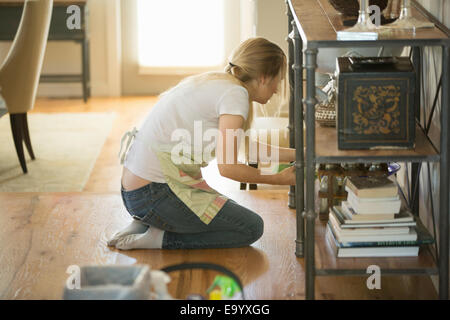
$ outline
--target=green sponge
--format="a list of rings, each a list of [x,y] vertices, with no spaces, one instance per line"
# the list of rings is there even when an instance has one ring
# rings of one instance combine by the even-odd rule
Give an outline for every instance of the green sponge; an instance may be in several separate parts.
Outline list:
[[[294,165],[295,163],[296,162],[292,162],[290,163],[281,163],[273,167],[273,173],[278,173],[284,170],[285,169],[290,167]]]

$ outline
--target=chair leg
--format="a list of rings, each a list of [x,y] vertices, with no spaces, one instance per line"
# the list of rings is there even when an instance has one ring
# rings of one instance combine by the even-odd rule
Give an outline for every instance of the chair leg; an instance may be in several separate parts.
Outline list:
[[[32,147],[29,133],[27,117],[27,113],[26,113],[22,115],[23,132],[23,136],[26,147],[30,156],[32,160],[35,160],[35,156]]]
[[[21,114],[10,114],[10,120],[13,137],[16,150],[19,160],[21,166],[24,174],[27,173],[27,170],[22,141],[23,141],[23,122],[21,118]]]
[[[249,184],[249,190],[257,190],[257,184]]]
[[[249,184],[249,190],[257,190],[257,184]],[[258,163],[249,163],[249,166],[256,168],[258,168]]]

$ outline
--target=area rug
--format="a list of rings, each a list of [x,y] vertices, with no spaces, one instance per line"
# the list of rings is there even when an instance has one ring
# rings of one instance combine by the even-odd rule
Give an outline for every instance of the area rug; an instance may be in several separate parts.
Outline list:
[[[0,118],[0,192],[81,192],[89,177],[92,169],[110,131],[116,114],[112,113],[29,113],[28,122],[31,140],[36,159],[32,161],[24,145],[28,174],[23,174],[16,152],[11,131],[9,114]]]

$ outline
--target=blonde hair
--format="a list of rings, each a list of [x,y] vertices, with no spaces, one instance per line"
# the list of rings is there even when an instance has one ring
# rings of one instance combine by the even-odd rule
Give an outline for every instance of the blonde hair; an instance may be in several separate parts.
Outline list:
[[[281,87],[280,93],[283,101],[287,92],[285,78],[287,70],[287,65],[286,56],[280,47],[264,38],[259,37],[248,39],[241,43],[232,53],[229,58],[229,62],[224,71],[231,74],[240,81],[244,87],[251,80],[257,79],[261,76],[273,78],[280,74],[284,83]],[[250,104],[249,116],[244,126],[244,131],[250,127],[253,120],[254,112],[252,104]]]
[[[249,82],[257,79],[262,76],[266,77],[273,78],[280,74],[283,80],[284,84],[281,88],[281,93],[283,99],[286,94],[286,79],[287,65],[286,56],[281,48],[277,44],[273,43],[266,39],[261,37],[250,38],[242,42],[231,54],[225,67],[224,72],[210,72],[188,77],[181,81],[180,84],[190,82],[199,82],[218,79],[227,79],[236,83],[248,89]],[[249,114],[244,126],[244,130],[249,128],[253,119],[253,110],[251,101],[249,99]]]
[[[251,38],[244,41],[234,50],[229,58],[229,63],[225,68],[225,72],[230,73],[243,83],[256,79],[261,76],[264,76],[272,78],[281,73],[283,76],[286,72],[286,56],[279,46],[263,38],[260,37],[256,38]]]

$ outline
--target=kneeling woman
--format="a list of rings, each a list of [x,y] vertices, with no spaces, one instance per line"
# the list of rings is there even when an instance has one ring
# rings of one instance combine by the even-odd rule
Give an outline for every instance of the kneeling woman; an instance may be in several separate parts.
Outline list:
[[[210,160],[205,154],[215,155],[218,160],[218,168],[221,175],[230,179],[247,183],[286,185],[295,185],[295,174],[293,166],[273,175],[262,174],[259,169],[239,163],[237,159],[238,140],[236,132],[246,127],[251,102],[265,104],[277,90],[286,71],[286,56],[278,46],[262,38],[253,38],[243,42],[233,53],[224,72],[207,73],[187,78],[165,93],[151,110],[138,132],[133,133],[135,139],[125,157],[121,191],[124,205],[134,220],[129,226],[115,234],[108,244],[123,250],[143,248],[156,249],[234,248],[250,245],[263,235],[263,219],[257,214],[210,188],[202,178],[200,169]],[[281,162],[293,161],[295,156],[294,149],[267,146],[269,154],[277,153]],[[214,143],[210,143],[212,136],[216,138]]]

